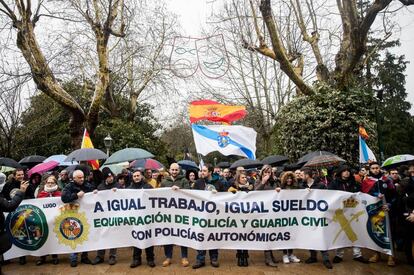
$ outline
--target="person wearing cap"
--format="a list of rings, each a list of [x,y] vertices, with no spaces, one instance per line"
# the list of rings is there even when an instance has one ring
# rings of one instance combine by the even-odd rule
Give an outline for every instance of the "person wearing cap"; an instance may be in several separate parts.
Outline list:
[[[180,174],[180,166],[176,163],[171,163],[169,171],[170,175],[164,178],[160,186],[161,188],[166,187],[170,187],[175,190],[180,189],[190,189],[190,184],[186,178]],[[171,264],[173,252],[173,245],[164,245],[164,252],[166,259],[162,262],[163,267],[167,267]],[[188,248],[184,246],[181,246],[181,263],[183,267],[187,267],[189,265],[188,256]]]
[[[333,190],[345,191],[352,193],[356,193],[361,191],[360,185],[356,182],[354,177],[351,172],[351,169],[346,165],[342,165],[337,169],[336,173],[335,178],[328,187],[328,189]],[[369,263],[369,261],[362,256],[361,249],[358,247],[352,247],[353,251],[353,260],[363,263]],[[333,259],[333,263],[339,263],[343,261],[343,259],[345,248],[340,248],[336,250],[336,254]]]
[[[107,167],[105,167],[102,171],[103,178],[103,182],[97,186],[97,190],[94,191],[95,194],[103,190],[113,190],[114,192],[118,189],[121,188],[115,180],[115,177],[111,170]],[[92,261],[92,265],[96,265],[104,262],[105,251],[104,249],[102,250],[98,250],[96,258]],[[116,264],[117,249],[116,248],[113,248],[109,249],[109,256],[108,265],[112,265]]]

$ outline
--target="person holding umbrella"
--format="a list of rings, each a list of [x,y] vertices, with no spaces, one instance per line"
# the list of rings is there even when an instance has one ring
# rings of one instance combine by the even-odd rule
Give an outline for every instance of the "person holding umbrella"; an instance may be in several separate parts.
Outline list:
[[[75,170],[72,176],[73,180],[63,189],[61,198],[63,203],[72,203],[80,199],[82,199],[85,193],[92,192],[93,188],[85,180],[83,171],[79,170]],[[72,253],[70,256],[70,267],[77,267],[78,253]],[[81,259],[81,263],[88,264],[92,264],[88,257],[88,252],[82,252]]]

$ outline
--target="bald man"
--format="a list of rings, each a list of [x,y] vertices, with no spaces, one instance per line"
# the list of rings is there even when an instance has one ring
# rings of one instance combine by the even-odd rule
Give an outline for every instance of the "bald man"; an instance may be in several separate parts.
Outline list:
[[[93,191],[93,187],[88,184],[85,180],[83,171],[79,170],[75,170],[73,173],[73,180],[66,185],[62,192],[61,200],[65,203],[73,203],[80,199],[82,199],[85,194]],[[78,253],[74,253],[70,255],[70,267],[76,267],[78,259]],[[87,252],[82,252],[81,259],[81,263],[88,264],[93,263],[89,260]]]

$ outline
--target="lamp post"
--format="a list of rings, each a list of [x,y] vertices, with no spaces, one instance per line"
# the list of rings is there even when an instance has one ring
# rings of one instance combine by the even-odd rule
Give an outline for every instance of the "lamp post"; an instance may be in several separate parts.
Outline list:
[[[111,151],[109,151],[112,145],[112,142],[113,140],[109,134],[104,138],[104,144],[107,150],[107,154],[109,157],[109,152]]]

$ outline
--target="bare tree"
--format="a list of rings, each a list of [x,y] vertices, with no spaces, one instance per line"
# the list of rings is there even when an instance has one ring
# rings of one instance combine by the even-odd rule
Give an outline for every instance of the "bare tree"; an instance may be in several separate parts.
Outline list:
[[[316,6],[322,9],[323,6],[318,1],[300,0],[290,0],[287,4],[293,9],[295,14],[297,27],[301,32],[302,39],[307,42],[312,50],[314,59],[316,60],[316,76],[318,80],[332,84],[341,89],[352,84],[354,77],[361,69],[361,63],[366,50],[367,36],[372,27],[375,20],[379,14],[390,6],[392,0],[376,0],[369,4],[362,14],[358,8],[358,1],[336,0],[336,7],[339,12],[340,18],[340,26],[339,31],[334,24],[321,26],[320,19]],[[259,17],[255,14],[255,6],[251,0],[253,17],[259,44],[257,45],[251,41],[245,41],[245,47],[277,61],[283,71],[295,84],[304,95],[312,94],[313,90],[297,70],[296,71],[290,57],[280,28],[277,23],[277,18],[274,12],[275,5],[272,5],[270,0],[261,0],[259,6],[262,21],[266,28],[267,40],[261,32],[258,26]],[[321,34],[329,27],[333,28],[327,31],[331,37],[337,36],[338,40],[338,47],[333,68],[328,67],[326,60],[323,60],[323,54],[320,48],[321,44]],[[405,6],[414,4],[414,1],[408,0],[398,1]],[[329,16],[334,17],[336,16],[331,10]],[[278,0],[277,4],[281,5]]]

